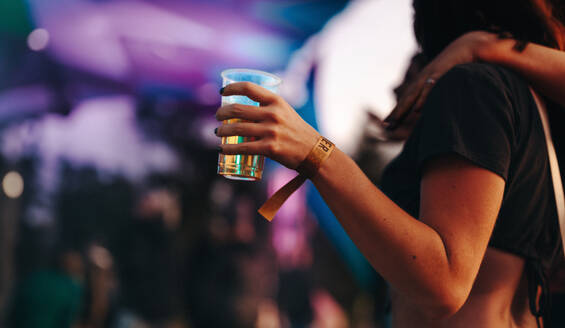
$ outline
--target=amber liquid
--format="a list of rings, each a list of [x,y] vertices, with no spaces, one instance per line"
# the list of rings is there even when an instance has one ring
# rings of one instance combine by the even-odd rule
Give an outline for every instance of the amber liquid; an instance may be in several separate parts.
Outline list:
[[[265,159],[264,156],[258,155],[229,155],[219,154],[218,165],[218,174],[222,175],[229,179],[249,181],[253,181],[260,180],[262,177]],[[222,144],[237,144],[254,140],[253,137],[230,136],[228,137],[222,137]],[[253,104],[245,97],[246,101],[238,98],[244,98],[242,97],[223,97],[222,101],[222,105],[224,105],[236,102],[248,102],[245,104]],[[243,120],[239,119],[231,119],[223,122],[225,124],[240,122]]]

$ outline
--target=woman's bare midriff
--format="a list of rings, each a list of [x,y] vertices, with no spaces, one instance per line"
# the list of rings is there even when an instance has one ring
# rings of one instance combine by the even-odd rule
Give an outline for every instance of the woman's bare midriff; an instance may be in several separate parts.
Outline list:
[[[509,328],[513,327],[528,328],[537,328],[535,317],[531,313],[529,307],[527,281],[524,271],[524,260],[518,256],[488,247],[484,259],[468,300],[456,314],[448,318],[439,321],[430,319],[420,312],[407,300],[392,291],[392,312],[394,328],[411,328],[415,327],[424,328],[428,327],[439,328],[447,327],[452,328],[470,327],[495,328]]]

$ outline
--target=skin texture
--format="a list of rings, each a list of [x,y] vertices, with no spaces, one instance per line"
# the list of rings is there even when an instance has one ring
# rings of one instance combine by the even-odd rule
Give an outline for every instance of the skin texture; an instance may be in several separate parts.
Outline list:
[[[393,286],[397,311],[414,316],[430,327],[440,326],[443,321],[452,325],[465,323],[464,319],[457,319],[461,309],[485,307],[485,302],[471,297],[474,283],[485,257],[488,243],[501,204],[505,183],[501,177],[455,155],[444,155],[429,161],[424,168],[422,182],[421,211],[418,218],[410,216],[381,192],[346,154],[336,149],[324,163],[312,181],[342,225],[371,264]],[[224,124],[217,129],[217,136],[241,135],[258,137],[258,140],[237,145],[222,145],[222,152],[228,154],[260,154],[265,155],[294,170],[317,141],[318,133],[300,118],[282,98],[252,83],[234,83],[225,87],[223,95],[245,95],[261,104],[261,108],[229,105],[219,109],[216,116],[219,121],[235,118],[251,121],[246,123]],[[485,327],[511,324],[510,308],[503,304],[511,304],[516,288],[511,288],[512,292],[502,297],[497,308],[509,313],[505,318],[484,318]],[[410,327],[411,323],[396,322],[395,327]],[[518,271],[516,280],[520,279],[522,271]]]

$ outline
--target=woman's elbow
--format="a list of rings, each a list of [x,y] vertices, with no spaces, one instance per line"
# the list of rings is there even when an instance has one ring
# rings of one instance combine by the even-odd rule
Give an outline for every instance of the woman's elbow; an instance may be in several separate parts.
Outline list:
[[[436,320],[441,320],[446,319],[456,314],[464,305],[469,295],[469,291],[463,288],[453,287],[446,284],[438,289],[438,290],[427,305],[425,311],[426,311],[425,315],[431,319]]]
[[[461,303],[449,302],[440,303],[436,304],[430,307],[426,314],[427,317],[434,320],[443,320],[449,318],[457,313],[461,308],[463,304]]]

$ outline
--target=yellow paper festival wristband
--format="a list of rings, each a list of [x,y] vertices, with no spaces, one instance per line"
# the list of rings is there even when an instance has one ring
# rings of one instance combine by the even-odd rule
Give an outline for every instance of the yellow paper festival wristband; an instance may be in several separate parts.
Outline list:
[[[258,211],[265,219],[272,221],[277,212],[283,204],[307,179],[315,176],[322,164],[330,155],[336,146],[327,139],[323,137],[320,137],[315,145],[302,163],[297,168],[299,175],[294,178],[271,196]]]

